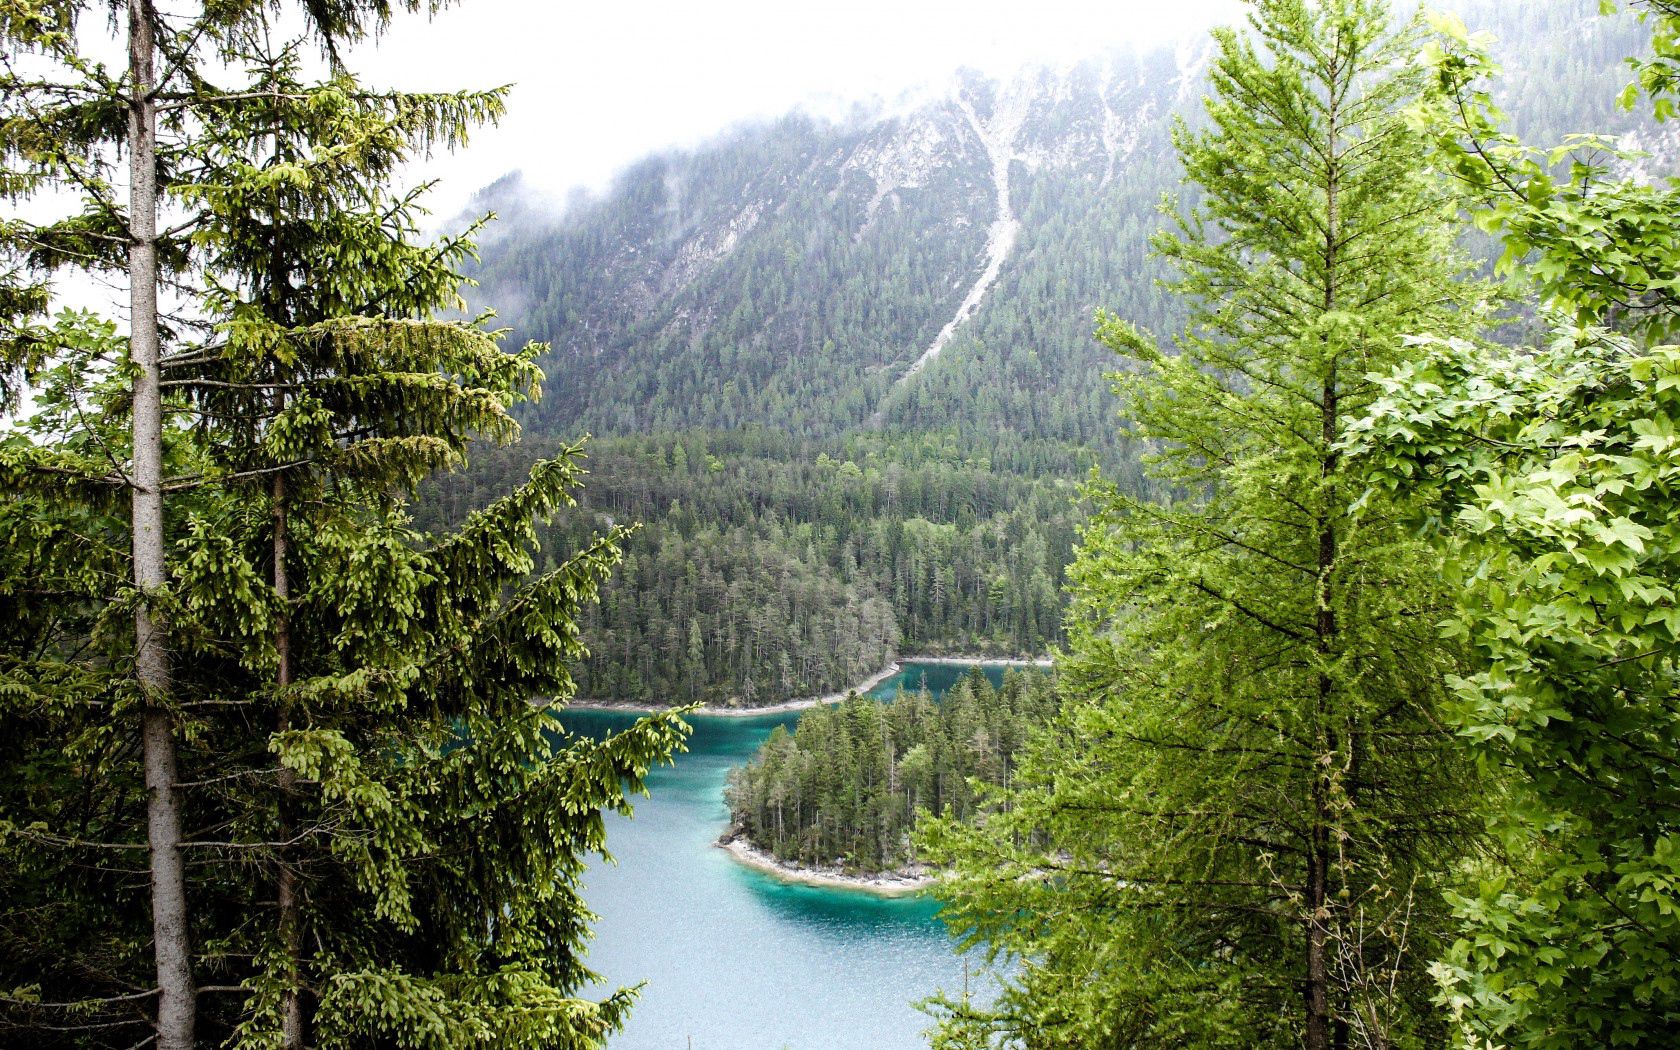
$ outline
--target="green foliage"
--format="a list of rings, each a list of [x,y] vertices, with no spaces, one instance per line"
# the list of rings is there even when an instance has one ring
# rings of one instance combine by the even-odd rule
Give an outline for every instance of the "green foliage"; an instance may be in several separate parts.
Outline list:
[[[592,531],[563,553],[537,530],[573,502],[583,448],[557,444],[507,491],[447,529],[417,531],[406,507],[420,480],[463,461],[473,441],[510,443],[519,433],[510,409],[538,392],[537,347],[506,353],[494,331],[437,315],[457,308],[468,239],[421,240],[417,193],[391,193],[389,179],[414,152],[458,142],[467,128],[500,111],[500,94],[415,95],[369,91],[339,67],[323,82],[303,77],[299,43],[272,43],[267,5],[225,3],[160,42],[171,71],[159,177],[180,215],[162,249],[169,277],[192,295],[196,318],[164,333],[167,585],[142,599],[163,615],[173,676],[168,696],[140,696],[129,617],[140,597],[129,584],[127,344],[114,327],[74,313],[29,324],[49,345],[34,417],[0,444],[1,747],[0,888],[8,902],[0,932],[0,1039],[44,1046],[130,1046],[149,1023],[153,994],[145,806],[137,741],[141,706],[168,704],[177,749],[200,1043],[249,1047],[597,1047],[622,1024],[632,990],[580,995],[596,979],[583,962],[590,916],[576,883],[587,855],[605,852],[603,810],[627,811],[648,770],[682,745],[681,711],[661,714],[600,742],[564,736],[548,708],[575,693],[571,670],[586,654],[579,627],[630,529]],[[21,231],[23,275],[107,256],[106,239],[126,221],[105,194],[108,157],[77,129],[83,95],[110,109],[116,88],[64,38],[29,23],[30,40],[82,80],[72,89],[8,79],[4,155],[43,187],[67,179],[87,197],[81,214]],[[407,4],[307,4],[312,28],[333,47]],[[7,5],[8,32],[35,9]]]
[[[1541,1047],[1670,1045],[1680,1027],[1680,869],[1676,865],[1676,635],[1673,507],[1680,354],[1672,344],[1678,305],[1673,216],[1680,205],[1680,184],[1638,182],[1598,140],[1574,139],[1555,150],[1533,149],[1499,130],[1503,121],[1478,78],[1495,76],[1480,39],[1448,21],[1433,56],[1437,87],[1460,118],[1432,125],[1456,168],[1478,194],[1478,221],[1504,238],[1509,258],[1533,256],[1529,271],[1548,309],[1549,336],[1536,351],[1509,351],[1449,337],[1419,341],[1416,361],[1383,376],[1384,395],[1351,435],[1349,448],[1372,463],[1388,487],[1433,490],[1463,592],[1447,628],[1474,653],[1473,671],[1454,681],[1456,701],[1446,712],[1484,766],[1514,774],[1510,796],[1493,814],[1507,851],[1501,863],[1477,866],[1453,901],[1463,930],[1437,966],[1442,1000],[1462,1026],[1464,1042]],[[1666,2],[1646,6],[1656,58],[1635,64],[1640,78],[1624,99],[1648,92],[1659,118],[1671,113],[1673,44],[1680,11]]]
[[[1444,999],[1471,1031],[1517,1046],[1664,1045],[1677,1018],[1680,882],[1676,882],[1674,747],[1680,728],[1672,703],[1679,622],[1674,609],[1675,428],[1680,422],[1680,350],[1648,347],[1601,329],[1564,330],[1543,351],[1521,356],[1455,341],[1422,343],[1422,359],[1385,379],[1390,395],[1375,404],[1360,448],[1391,471],[1392,483],[1440,489],[1464,592],[1449,629],[1475,652],[1477,671],[1455,681],[1456,702],[1446,710],[1486,766],[1516,772],[1519,785],[1496,817],[1510,866],[1482,868],[1454,899],[1465,933],[1439,964]]]
[[[1621,148],[1614,136],[1575,133],[1548,147],[1529,146],[1505,128],[1508,118],[1495,103],[1491,87],[1501,70],[1489,55],[1489,33],[1469,34],[1461,20],[1444,16],[1433,20],[1436,36],[1423,53],[1433,73],[1430,104],[1414,115],[1420,128],[1434,135],[1448,170],[1482,204],[1473,217],[1480,228],[1500,236],[1499,270],[1509,275],[1521,267],[1553,309],[1568,312],[1576,324],[1612,323],[1639,330],[1652,339],[1672,338],[1677,331],[1674,307],[1680,232],[1671,208],[1674,180],[1653,183],[1620,176],[1644,156]],[[1637,66],[1650,87],[1658,90],[1652,105],[1660,119],[1673,102],[1664,92],[1662,42],[1680,19],[1673,5],[1660,1],[1649,5],[1660,58]],[[1442,121],[1443,104],[1458,119]],[[1637,81],[1624,98],[1631,105]]]
[[[780,859],[873,872],[901,868],[918,860],[911,835],[924,815],[968,822],[977,811],[977,799],[990,787],[1006,785],[1013,776],[1017,753],[1031,731],[1049,720],[1056,707],[1053,681],[1047,675],[1011,669],[997,688],[976,667],[936,702],[923,690],[883,702],[852,695],[839,705],[814,708],[802,714],[793,733],[775,728],[750,762],[731,771],[726,795],[736,830]]]
[[[1138,434],[1160,450],[1148,460],[1162,497],[1140,500],[1107,483],[1091,487],[1096,510],[1071,567],[1067,655],[1057,663],[1069,699],[1057,724],[1030,744],[1014,782],[976,828],[945,820],[929,827],[927,855],[954,863],[945,913],[966,939],[1019,962],[995,1010],[941,1003],[947,1033],[1026,1046],[1426,1046],[1442,1037],[1427,964],[1451,924],[1439,893],[1448,865],[1474,842],[1473,777],[1437,718],[1456,653],[1429,630],[1448,604],[1438,556],[1403,524],[1414,505],[1403,495],[1351,506],[1368,483],[1337,449],[1344,427],[1379,391],[1363,374],[1402,360],[1404,332],[1478,318],[1475,290],[1459,284],[1444,191],[1425,171],[1423,143],[1399,115],[1420,88],[1409,31],[1395,32],[1379,4],[1257,2],[1248,35],[1218,30],[1206,130],[1179,127],[1182,164],[1203,195],[1155,244],[1182,274],[1171,287],[1191,303],[1191,324],[1171,354],[1113,315],[1100,318],[1098,337],[1145,368],[1114,379]]]

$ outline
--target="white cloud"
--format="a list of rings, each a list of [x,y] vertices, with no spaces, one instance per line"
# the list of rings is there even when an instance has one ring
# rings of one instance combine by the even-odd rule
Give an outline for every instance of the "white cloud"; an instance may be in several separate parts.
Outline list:
[[[453,90],[513,83],[508,115],[499,128],[481,130],[462,154],[428,160],[419,170],[444,181],[433,205],[446,214],[460,206],[471,192],[511,169],[523,169],[529,182],[558,194],[576,185],[601,186],[628,163],[665,145],[691,145],[740,120],[779,115],[801,105],[832,111],[857,98],[888,97],[942,81],[962,65],[1000,74],[1027,63],[1069,61],[1118,46],[1158,44],[1238,16],[1235,0],[1050,0],[962,3],[874,0],[822,5],[750,0],[698,3],[667,0],[578,5],[530,0],[467,0],[432,19],[401,18],[381,40],[358,49],[350,61],[367,82],[405,89]]]

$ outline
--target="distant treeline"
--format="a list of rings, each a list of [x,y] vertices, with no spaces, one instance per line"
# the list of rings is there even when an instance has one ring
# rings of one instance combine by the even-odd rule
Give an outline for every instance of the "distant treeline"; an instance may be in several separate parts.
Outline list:
[[[843,689],[905,650],[1024,656],[1041,654],[1060,639],[1063,573],[1082,519],[1073,478],[1089,470],[1091,454],[1071,445],[998,435],[990,447],[960,446],[950,435],[867,435],[819,443],[762,430],[599,439],[590,446],[592,473],[575,507],[546,531],[543,546],[555,556],[613,523],[643,523],[625,543],[626,557],[581,625],[592,655],[579,674],[583,695],[661,702],[694,699],[755,704]],[[430,518],[445,521],[488,494],[542,443],[531,441],[517,451],[482,453],[470,473],[450,480],[427,505]],[[1126,476],[1129,463],[1108,466],[1109,476]]]
[[[814,708],[802,714],[792,734],[777,726],[747,765],[731,770],[726,794],[734,825],[754,844],[782,859],[875,872],[901,867],[916,861],[911,833],[920,811],[967,820],[976,805],[976,784],[1008,785],[1018,752],[1030,732],[1053,716],[1058,703],[1051,675],[1032,670],[1009,669],[998,688],[976,667],[935,702],[926,690],[903,694],[891,704],[853,695],[839,705]]]

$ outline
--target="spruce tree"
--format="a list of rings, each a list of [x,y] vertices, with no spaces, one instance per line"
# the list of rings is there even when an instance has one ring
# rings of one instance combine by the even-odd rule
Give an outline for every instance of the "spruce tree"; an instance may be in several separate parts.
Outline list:
[[[1347,424],[1374,396],[1368,373],[1403,359],[1406,333],[1476,320],[1458,284],[1443,190],[1424,171],[1424,145],[1399,112],[1419,91],[1411,30],[1395,32],[1385,6],[1365,0],[1258,0],[1246,35],[1217,30],[1205,130],[1178,127],[1176,139],[1195,202],[1155,247],[1179,268],[1171,290],[1188,301],[1192,321],[1171,354],[1116,317],[1102,317],[1098,337],[1142,366],[1114,379],[1132,427],[1157,450],[1149,466],[1166,497],[1143,501],[1095,484],[1096,513],[1074,560],[1062,677],[1068,715],[1037,740],[980,829],[935,824],[929,852],[956,861],[957,875],[940,890],[958,930],[1022,961],[995,1012],[946,1002],[948,1037],[999,1029],[1027,1046],[1423,1046],[1438,1036],[1427,966],[1444,933],[1441,873],[1473,840],[1471,776],[1436,714],[1455,655],[1430,629],[1446,603],[1436,555],[1398,522],[1406,497],[1369,497],[1367,480],[1338,451]]]
[[[5,600],[21,610],[1,673],[17,759],[4,790],[9,907],[7,933],[5,1024],[43,1043],[129,1046],[151,1024],[161,1046],[597,1045],[619,1024],[630,993],[580,1000],[587,916],[575,887],[584,854],[604,848],[602,819],[680,739],[681,721],[666,715],[603,742],[564,739],[540,699],[570,696],[581,612],[616,558],[619,529],[534,578],[535,524],[569,501],[582,450],[566,446],[508,494],[439,537],[412,530],[405,503],[421,477],[460,462],[472,439],[512,440],[511,405],[536,391],[535,347],[510,355],[479,325],[435,318],[455,306],[466,240],[417,240],[417,195],[392,196],[382,187],[413,151],[457,143],[470,125],[500,110],[497,94],[407,95],[367,91],[340,68],[320,84],[300,78],[300,43],[271,48],[264,6],[221,5],[184,30],[137,6],[138,35],[164,51],[176,91],[149,92],[142,106],[162,106],[174,144],[153,164],[179,221],[157,239],[170,281],[194,295],[191,320],[154,329],[173,345],[130,370],[111,366],[142,339],[145,311],[135,311],[126,338],[85,318],[59,322],[57,356],[31,436],[6,443]],[[7,160],[42,176],[104,164],[95,121],[51,85],[14,79]],[[111,494],[133,489],[171,502],[157,524],[171,558],[159,583],[142,592],[115,586],[109,567],[130,564]],[[26,232],[23,273],[85,258],[127,220],[87,177],[88,214]],[[149,623],[167,659],[168,691],[134,681],[135,651],[111,631],[112,616],[157,607]],[[95,118],[115,105],[57,25],[12,17],[5,26],[82,74]],[[142,484],[128,467],[149,437],[110,424],[145,414],[129,377],[157,392],[157,483]],[[390,8],[312,5],[312,23],[336,63],[336,43]],[[156,833],[160,807],[182,832],[173,845]],[[137,852],[155,861],[148,881],[125,859]],[[180,876],[173,894],[156,873],[160,865]],[[155,834],[136,842],[142,805]]]

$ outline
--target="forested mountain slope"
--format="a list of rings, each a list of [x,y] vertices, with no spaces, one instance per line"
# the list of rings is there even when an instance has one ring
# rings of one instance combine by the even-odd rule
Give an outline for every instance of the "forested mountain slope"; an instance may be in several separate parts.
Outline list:
[[[652,700],[687,695],[754,702],[839,687],[893,646],[1037,653],[1058,636],[1041,592],[1058,595],[1077,520],[1070,487],[1096,465],[1125,485],[1137,484],[1134,457],[1104,377],[1116,363],[1090,336],[1094,310],[1104,306],[1161,333],[1179,329],[1182,310],[1156,286],[1163,270],[1148,252],[1161,197],[1179,184],[1170,131],[1175,118],[1198,121],[1207,48],[1200,39],[1171,50],[1108,54],[1065,69],[1030,69],[1002,82],[966,75],[945,96],[904,111],[881,110],[836,124],[799,114],[733,131],[694,151],[656,154],[625,172],[607,193],[551,208],[512,175],[485,189],[475,205],[504,217],[483,242],[477,300],[496,305],[518,336],[550,342],[544,398],[524,419],[532,448],[488,456],[443,489],[423,523],[557,439],[597,434],[595,490],[567,530],[605,512],[646,522],[596,624],[590,691]],[[1575,132],[1633,133],[1664,170],[1674,136],[1606,105],[1641,39],[1631,17],[1601,18],[1593,0],[1467,6],[1466,22],[1495,32],[1507,69],[1502,99],[1524,139],[1544,142]],[[1004,506],[919,507],[884,494],[904,471],[1007,494]],[[770,634],[739,629],[787,585],[814,597]],[[857,638],[806,626],[874,602],[890,622]],[[869,480],[862,504],[825,497],[852,482],[816,466],[820,456]],[[680,556],[727,587],[675,586],[662,569]],[[960,538],[923,543],[914,521]],[[1014,549],[1026,530],[1038,538],[1029,558]],[[925,551],[908,566],[897,559],[907,545]]]
[[[1068,326],[1086,327],[1091,309],[1138,276],[1138,261],[1091,250],[1103,239],[1128,240],[1141,247],[1169,172],[1161,169],[1167,114],[1190,79],[1169,54],[1144,62],[1091,64],[1061,73],[1042,71],[1005,85],[970,78],[949,98],[921,109],[838,127],[795,115],[765,127],[739,131],[703,151],[651,158],[626,173],[608,197],[580,205],[547,231],[529,223],[485,252],[484,301],[521,303],[505,317],[521,334],[552,340],[559,377],[539,411],[540,425],[615,432],[730,427],[756,423],[807,436],[830,436],[866,424],[885,404],[887,426],[915,422],[930,404],[913,387],[893,388],[960,310],[997,253],[997,278],[945,352],[918,377],[926,384],[977,345],[999,340],[1019,391],[1046,394],[1044,373],[1097,357]],[[1027,399],[985,408],[987,424],[1088,439],[1096,430],[1090,411],[1080,423],[1044,421]],[[1092,213],[1102,199],[1121,224],[1112,231],[1069,219]],[[488,190],[483,204],[499,210],[520,185],[515,180]],[[1008,190],[1009,213],[1000,212],[1000,179]]]

